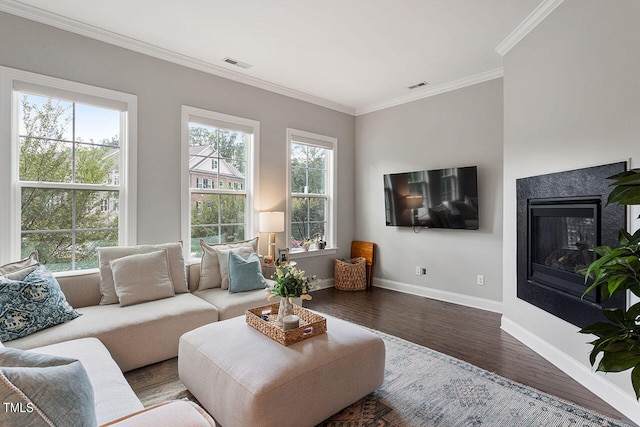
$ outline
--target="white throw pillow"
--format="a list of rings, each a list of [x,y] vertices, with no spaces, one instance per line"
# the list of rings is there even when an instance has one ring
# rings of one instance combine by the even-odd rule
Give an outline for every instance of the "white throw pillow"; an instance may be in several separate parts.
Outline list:
[[[201,270],[198,290],[211,289],[211,288],[222,287],[222,279],[221,268],[218,255],[218,251],[244,247],[252,248],[252,252],[257,252],[258,242],[258,236],[256,238],[249,240],[224,244],[209,244],[200,239],[200,244],[203,250],[203,254],[201,262]],[[222,289],[228,289],[228,281],[227,286]]]
[[[21,280],[34,270],[39,266],[39,256],[37,250],[35,250],[30,253],[28,257],[19,261],[14,262],[0,266],[0,275],[12,280]]]
[[[100,290],[102,297],[99,305],[114,304],[120,302],[115,291],[113,276],[110,264],[110,261],[131,255],[148,253],[164,249],[167,249],[169,260],[169,270],[175,293],[184,293],[188,292],[185,265],[182,250],[182,245],[180,242],[154,245],[142,245],[127,247],[108,247],[98,248],[98,260],[100,272]]]
[[[122,307],[174,296],[175,294],[169,271],[169,262],[167,248],[159,251],[143,254],[130,255],[110,261],[111,270],[113,274],[115,291]]]

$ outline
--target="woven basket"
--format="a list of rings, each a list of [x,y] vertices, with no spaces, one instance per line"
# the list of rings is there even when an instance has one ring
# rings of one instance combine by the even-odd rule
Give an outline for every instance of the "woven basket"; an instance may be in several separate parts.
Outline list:
[[[336,289],[344,291],[354,291],[365,290],[367,285],[366,278],[366,259],[363,257],[351,258],[351,263],[346,262],[339,259],[335,259],[334,272],[334,285]]]

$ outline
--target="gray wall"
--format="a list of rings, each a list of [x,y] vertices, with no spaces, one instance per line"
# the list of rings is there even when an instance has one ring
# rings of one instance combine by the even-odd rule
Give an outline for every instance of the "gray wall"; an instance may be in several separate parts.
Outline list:
[[[151,243],[180,240],[180,124],[182,104],[261,121],[260,173],[257,185],[262,210],[285,210],[286,128],[291,127],[338,138],[338,243],[341,249],[337,256],[346,257],[354,234],[354,149],[355,119],[351,116],[301,101],[197,71],[4,13],[0,13],[0,65],[134,94],[138,96],[138,243]],[[322,278],[333,277],[333,255],[301,259],[301,266]],[[284,247],[284,233],[279,233],[277,246]],[[266,254],[266,235],[262,237],[261,252]]]
[[[518,299],[516,295],[516,230],[515,179],[524,177],[631,159],[631,167],[639,167],[640,151],[640,14],[640,2],[633,0],[619,0],[614,2],[583,0],[564,2],[540,25],[504,57],[505,136],[504,159],[504,288],[503,293],[504,317],[535,337],[541,348],[555,349],[548,353],[558,361],[583,367],[582,371],[588,376],[589,337],[578,333],[578,328]],[[602,378],[617,386],[631,397],[630,373],[608,374]],[[638,411],[637,403],[629,399],[630,404]]]
[[[376,242],[379,250],[378,262],[375,267],[376,283],[383,286],[460,302],[460,296],[500,302],[502,295],[502,184],[503,106],[502,78],[357,117],[356,122],[356,238]],[[385,225],[383,175],[390,173],[473,165],[478,166],[479,207],[480,231],[425,229],[416,234],[411,228],[389,227]],[[415,266],[427,267],[427,276],[415,276]],[[485,286],[476,285],[476,274],[485,274]]]

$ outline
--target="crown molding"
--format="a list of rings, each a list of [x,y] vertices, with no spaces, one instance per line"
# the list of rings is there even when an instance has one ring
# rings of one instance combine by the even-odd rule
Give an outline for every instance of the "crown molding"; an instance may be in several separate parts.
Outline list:
[[[496,52],[502,56],[503,56],[517,44],[559,6],[565,0],[544,0],[529,16],[496,47]]]
[[[350,115],[355,115],[355,109],[347,106],[250,76],[204,61],[125,36],[93,26],[37,8],[14,1],[8,0],[0,0],[0,11],[4,12],[67,31],[123,48],[203,72],[293,98]]]
[[[476,84],[503,77],[503,67],[495,69],[446,83],[434,86],[429,86],[417,92],[395,98],[385,101],[357,108],[355,113],[356,117],[362,115],[392,107],[433,96],[459,89]]]

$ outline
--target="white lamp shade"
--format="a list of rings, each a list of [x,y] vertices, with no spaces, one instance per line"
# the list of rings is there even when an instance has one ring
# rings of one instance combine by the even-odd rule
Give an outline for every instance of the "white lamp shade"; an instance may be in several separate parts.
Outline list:
[[[259,232],[267,232],[271,233],[284,232],[284,212],[259,212]]]

